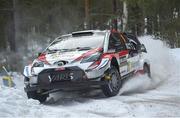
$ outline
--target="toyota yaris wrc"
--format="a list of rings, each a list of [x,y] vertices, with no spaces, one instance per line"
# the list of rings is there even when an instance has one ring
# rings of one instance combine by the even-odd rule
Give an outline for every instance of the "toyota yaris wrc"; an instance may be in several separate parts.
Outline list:
[[[94,30],[84,31],[74,32],[70,34],[61,36],[57,38],[41,53],[39,55],[37,59],[35,59],[31,65],[25,66],[24,71],[24,75],[25,91],[27,94],[28,98],[36,99],[40,101],[40,102],[44,102],[50,93],[63,90],[77,90],[81,89],[90,88],[102,89],[105,96],[109,97],[117,95],[122,85],[122,80],[130,76],[140,73],[142,74],[145,73],[150,77],[150,65],[149,60],[145,59],[146,49],[144,45],[140,43],[136,36],[130,34],[108,30],[104,31]]]

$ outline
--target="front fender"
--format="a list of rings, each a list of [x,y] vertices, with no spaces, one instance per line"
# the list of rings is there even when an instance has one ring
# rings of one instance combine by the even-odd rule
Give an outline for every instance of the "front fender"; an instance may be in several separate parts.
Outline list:
[[[27,77],[32,76],[31,71],[32,66],[28,65],[30,66],[25,66],[24,68],[23,75]]]
[[[110,67],[111,62],[109,58],[103,58],[101,61],[101,62],[98,67],[90,71],[85,71],[88,78],[96,78],[104,75],[105,71],[107,71]]]

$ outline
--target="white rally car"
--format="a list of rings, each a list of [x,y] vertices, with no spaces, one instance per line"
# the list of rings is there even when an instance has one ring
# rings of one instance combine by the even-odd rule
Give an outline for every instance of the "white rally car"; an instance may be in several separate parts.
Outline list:
[[[148,60],[144,56],[146,52],[145,46],[138,41],[137,37],[131,34],[108,30],[104,31],[94,30],[84,31],[74,32],[70,34],[61,36],[57,38],[35,59],[31,65],[25,66],[24,71],[24,76],[25,90],[27,94],[28,98],[38,99],[40,102],[44,102],[50,93],[63,90],[77,90],[87,88],[99,88],[103,90],[104,95],[109,97],[117,95],[122,85],[122,80],[132,75],[139,73],[147,73],[148,76],[150,76],[150,64]]]

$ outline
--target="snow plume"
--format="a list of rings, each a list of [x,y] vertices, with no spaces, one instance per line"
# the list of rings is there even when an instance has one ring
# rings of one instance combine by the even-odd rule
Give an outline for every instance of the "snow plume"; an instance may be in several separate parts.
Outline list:
[[[147,52],[148,52],[147,57],[150,61],[151,66],[151,70],[152,78],[150,78],[144,75],[141,75],[130,79],[125,82],[120,92],[120,94],[126,94],[131,93],[144,92],[150,89],[156,88],[156,87],[160,85],[166,80],[167,80],[170,75],[171,71],[173,71],[172,67],[170,65],[172,64],[170,60],[171,56],[169,54],[169,48],[161,41],[156,39],[151,36],[142,36],[144,37],[139,37],[139,40],[146,46]]]

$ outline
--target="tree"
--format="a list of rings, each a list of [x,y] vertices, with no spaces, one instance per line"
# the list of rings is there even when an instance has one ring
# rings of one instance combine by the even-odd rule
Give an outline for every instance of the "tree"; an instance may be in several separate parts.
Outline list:
[[[6,35],[6,36],[8,40],[7,40],[9,44],[10,50],[15,52],[16,50],[15,34],[15,0],[10,0],[4,1],[6,0],[1,0],[0,2],[2,3],[0,7],[0,12],[6,14],[6,16],[5,14],[6,18],[2,18],[2,19],[6,19],[6,24],[5,22],[6,26],[2,29],[6,29],[2,31],[5,31],[4,36],[5,38],[5,33]]]

